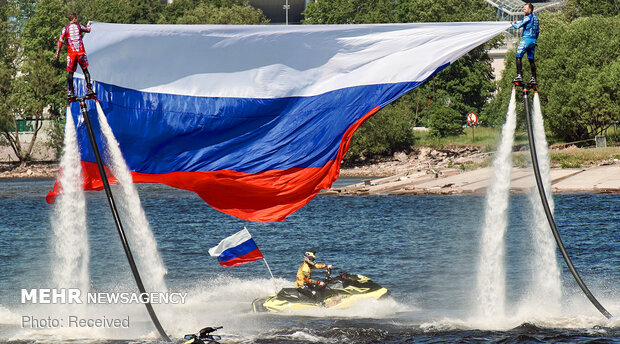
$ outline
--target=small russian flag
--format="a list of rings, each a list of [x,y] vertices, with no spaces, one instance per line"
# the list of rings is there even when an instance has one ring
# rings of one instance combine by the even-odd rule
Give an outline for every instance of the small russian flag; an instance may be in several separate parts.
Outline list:
[[[222,240],[219,244],[208,251],[211,256],[217,256],[220,265],[227,267],[235,266],[247,263],[264,258],[250,234],[248,230],[245,227],[244,229]]]

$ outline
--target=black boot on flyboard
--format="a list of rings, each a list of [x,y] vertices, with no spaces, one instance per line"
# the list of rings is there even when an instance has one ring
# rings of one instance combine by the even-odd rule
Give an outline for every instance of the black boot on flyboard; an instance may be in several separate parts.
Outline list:
[[[71,103],[77,100],[77,98],[75,95],[75,93],[73,85],[73,81],[71,78],[70,83],[68,80],[67,91],[67,103]]]
[[[92,88],[92,84],[88,83],[87,86],[87,91],[84,97],[87,99],[92,99],[94,98],[96,94],[93,90]]]
[[[88,69],[83,69],[83,73],[85,78],[87,91],[84,97],[86,99],[94,99],[96,94],[95,93],[92,88],[91,77],[89,72]]]
[[[83,70],[85,76],[86,82],[86,92],[84,96],[80,98],[75,95],[75,90],[73,84],[73,73],[69,72],[67,78],[67,103],[70,103],[83,100],[84,99],[96,99],[96,94],[93,90],[91,81],[90,80],[90,75],[87,69]]]
[[[536,77],[537,73],[537,71],[534,59],[529,59],[529,61],[531,69],[531,78],[529,84],[531,89],[536,89],[537,83]]]
[[[92,87],[91,78],[88,69],[83,69],[83,73],[85,78],[86,86],[86,91],[85,96],[81,98],[76,97],[74,88],[73,83],[73,73],[69,72],[67,75],[67,102],[70,103],[78,101],[82,99],[96,99],[96,94]]]
[[[516,64],[517,74],[515,78],[514,78],[512,82],[517,86],[523,83],[522,70],[522,59],[518,57],[516,59]]]

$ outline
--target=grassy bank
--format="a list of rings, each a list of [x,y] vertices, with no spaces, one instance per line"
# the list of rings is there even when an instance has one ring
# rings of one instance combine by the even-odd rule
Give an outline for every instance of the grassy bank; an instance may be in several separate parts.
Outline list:
[[[606,162],[616,162],[620,161],[620,147],[616,146],[617,147],[597,148],[570,148],[559,150],[553,150],[550,152],[551,156],[551,160],[553,164],[557,164],[563,168],[576,168]]]
[[[578,168],[585,167],[607,163],[620,163],[620,147],[594,148],[583,148],[572,147],[564,149],[551,149],[550,156],[552,167],[569,168]],[[530,165],[530,155],[529,151],[521,151],[513,153],[513,165],[516,167],[526,167]],[[490,155],[483,163],[464,163],[458,167],[467,171],[490,166],[492,163],[493,155]]]
[[[466,127],[462,135],[439,138],[431,136],[426,132],[415,132],[416,145],[438,147],[453,145],[465,145],[488,146],[492,152],[500,139],[501,128],[483,127]],[[617,146],[620,135],[620,129],[613,126],[606,131],[606,141],[608,146]],[[515,145],[526,145],[528,140],[526,131],[522,130],[515,133]],[[564,144],[551,137],[547,137],[550,144]],[[594,139],[578,143],[581,145],[594,145]]]
[[[552,165],[562,168],[578,168],[601,164],[604,163],[618,163],[620,160],[620,147],[594,148],[583,148],[572,147],[564,149],[554,149],[550,150],[550,157]],[[514,153],[513,160],[515,166],[523,167],[529,165],[530,157],[529,151],[520,152]]]
[[[475,128],[467,127],[462,135],[454,136],[450,136],[442,138],[434,137],[425,132],[415,132],[416,144],[423,146],[440,147],[454,145],[472,145],[484,147],[486,151],[494,151],[500,136],[500,129],[488,127],[479,127]],[[527,143],[527,137],[525,132],[517,132],[515,135],[515,144],[519,145]]]
[[[608,129],[607,144],[611,147],[603,148],[598,148],[592,147],[580,148],[567,144],[567,148],[550,150],[550,156],[552,165],[564,168],[577,168],[609,162],[616,163],[620,160],[620,146],[611,146],[616,144],[614,127]],[[416,132],[416,141],[418,145],[438,148],[450,146],[472,145],[481,147],[483,151],[490,152],[494,152],[500,137],[500,129],[496,128],[487,128],[483,127],[475,128],[468,127],[462,135],[441,138],[433,137],[423,132]],[[515,152],[513,158],[514,165],[520,167],[528,166],[530,163],[530,155],[529,151]],[[492,165],[492,155],[487,160],[478,164],[464,164],[459,167],[465,170],[471,170]],[[523,146],[528,144],[526,132],[517,132],[515,135],[515,147]],[[564,147],[560,142],[554,142],[555,146]],[[594,144],[593,139],[592,142],[586,142],[586,144]]]

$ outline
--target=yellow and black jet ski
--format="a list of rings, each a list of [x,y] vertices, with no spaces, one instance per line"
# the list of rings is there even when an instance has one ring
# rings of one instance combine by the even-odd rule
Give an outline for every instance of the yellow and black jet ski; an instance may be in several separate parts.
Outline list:
[[[332,276],[331,271],[327,270],[325,280],[325,287],[313,289],[314,294],[306,293],[302,293],[295,288],[283,288],[276,294],[255,299],[252,304],[254,312],[278,312],[286,310],[296,310],[312,308],[344,308],[349,307],[363,299],[380,299],[389,295],[389,290],[372,281],[370,278],[356,274],[341,272],[336,276]]]

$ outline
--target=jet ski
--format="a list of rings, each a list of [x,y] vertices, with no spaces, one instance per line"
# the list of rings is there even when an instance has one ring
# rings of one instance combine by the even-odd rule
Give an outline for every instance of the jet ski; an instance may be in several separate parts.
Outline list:
[[[206,344],[210,343],[215,344],[219,344],[218,340],[222,339],[219,335],[215,335],[211,334],[211,333],[223,328],[224,327],[206,327],[202,329],[196,334],[188,334],[183,337],[187,341],[183,344]]]
[[[286,310],[296,310],[312,308],[345,308],[349,307],[363,299],[380,299],[389,295],[389,290],[372,281],[370,278],[357,274],[341,272],[334,276],[331,275],[331,270],[326,270],[325,287],[315,289],[313,295],[307,295],[298,291],[296,288],[283,288],[276,294],[255,299],[252,304],[254,312],[278,312]]]

